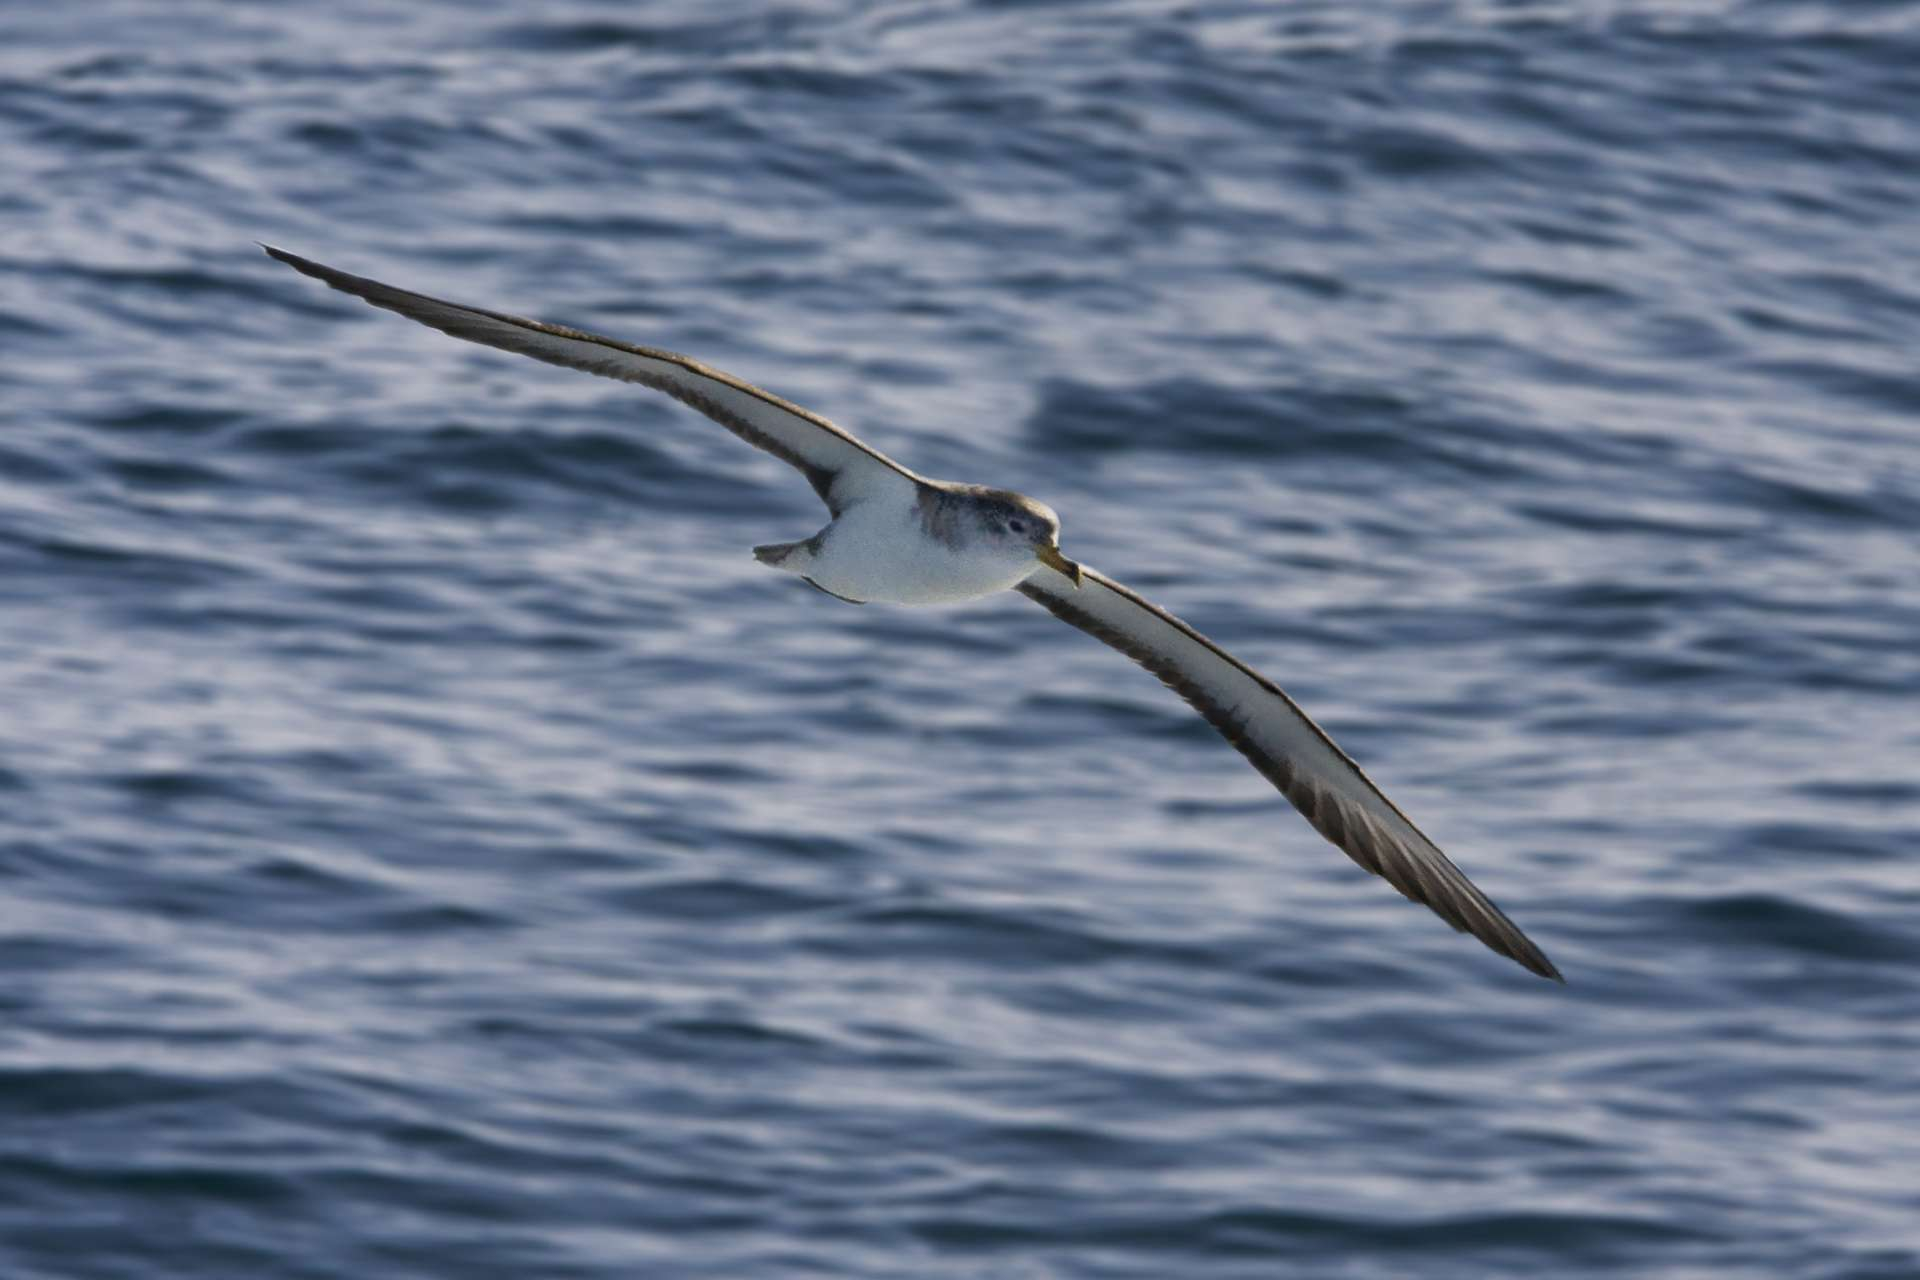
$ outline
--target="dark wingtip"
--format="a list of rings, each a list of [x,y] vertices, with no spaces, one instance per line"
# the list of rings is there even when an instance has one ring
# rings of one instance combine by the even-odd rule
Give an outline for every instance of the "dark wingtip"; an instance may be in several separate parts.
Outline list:
[[[270,257],[285,264],[302,273],[317,278],[325,279],[325,269],[316,263],[273,245],[259,241],[254,242]]]
[[[1566,985],[1566,979],[1558,969],[1537,946],[1532,945],[1530,940],[1525,940],[1524,950],[1510,949],[1503,952],[1531,972],[1562,985]]]

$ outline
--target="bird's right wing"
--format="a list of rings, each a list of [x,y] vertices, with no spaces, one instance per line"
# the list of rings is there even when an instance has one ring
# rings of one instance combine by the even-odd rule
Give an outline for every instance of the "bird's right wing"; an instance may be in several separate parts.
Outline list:
[[[1366,870],[1384,878],[1405,896],[1430,908],[1445,921],[1540,976],[1563,980],[1546,955],[1409,820],[1344,752],[1279,687],[1175,617],[1116,582],[1088,568],[1080,585],[1054,569],[1042,567],[1015,588],[1056,615],[1138,662],[1187,701],[1305,816],[1318,831]]]
[[[686,356],[663,350],[629,344],[580,330],[442,300],[341,271],[269,245],[261,246],[271,257],[334,288],[458,338],[527,356],[549,363],[650,387],[685,403],[748,442],[799,469],[836,517],[847,505],[888,485],[917,486],[914,474],[819,415]]]

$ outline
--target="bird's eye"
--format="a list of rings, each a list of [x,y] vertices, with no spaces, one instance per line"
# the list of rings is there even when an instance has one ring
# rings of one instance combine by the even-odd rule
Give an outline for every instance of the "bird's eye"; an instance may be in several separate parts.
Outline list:
[[[1018,534],[1025,534],[1027,531],[1027,526],[1025,522],[1019,519],[1010,519],[1008,526],[1013,533]]]

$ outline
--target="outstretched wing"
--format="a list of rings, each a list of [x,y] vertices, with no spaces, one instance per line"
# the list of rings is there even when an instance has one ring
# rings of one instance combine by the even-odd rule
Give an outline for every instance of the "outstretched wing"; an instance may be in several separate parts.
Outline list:
[[[1425,904],[1449,924],[1543,977],[1564,981],[1550,960],[1375,786],[1362,770],[1278,687],[1178,619],[1107,577],[1087,568],[1082,585],[1044,566],[1015,588],[1057,616],[1132,658],[1180,695],[1286,796],[1317,830],[1363,868],[1385,879],[1409,899]]]
[[[819,415],[686,356],[659,349],[633,345],[580,330],[446,301],[356,276],[263,244],[268,255],[337,289],[458,338],[531,357],[544,362],[650,387],[685,403],[748,442],[799,469],[836,517],[844,507],[882,486],[917,483],[914,474]]]

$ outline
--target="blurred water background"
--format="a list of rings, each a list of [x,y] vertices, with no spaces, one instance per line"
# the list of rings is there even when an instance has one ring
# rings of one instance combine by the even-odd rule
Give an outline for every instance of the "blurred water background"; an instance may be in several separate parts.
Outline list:
[[[1920,1275],[1920,465],[1920,4],[1781,0],[1367,5],[1189,0],[240,5],[114,2],[0,9],[0,1274],[9,1277],[1800,1277],[1883,1280]],[[1283,683],[1558,961],[1565,989],[1523,974],[1349,865],[1153,679],[1014,596],[945,612],[846,607],[752,562],[749,545],[809,535],[823,517],[799,477],[660,396],[469,347],[325,291],[263,258],[254,238],[401,284],[691,352],[836,418],[922,472],[1018,487],[1062,511],[1067,549],[1171,607]]]

